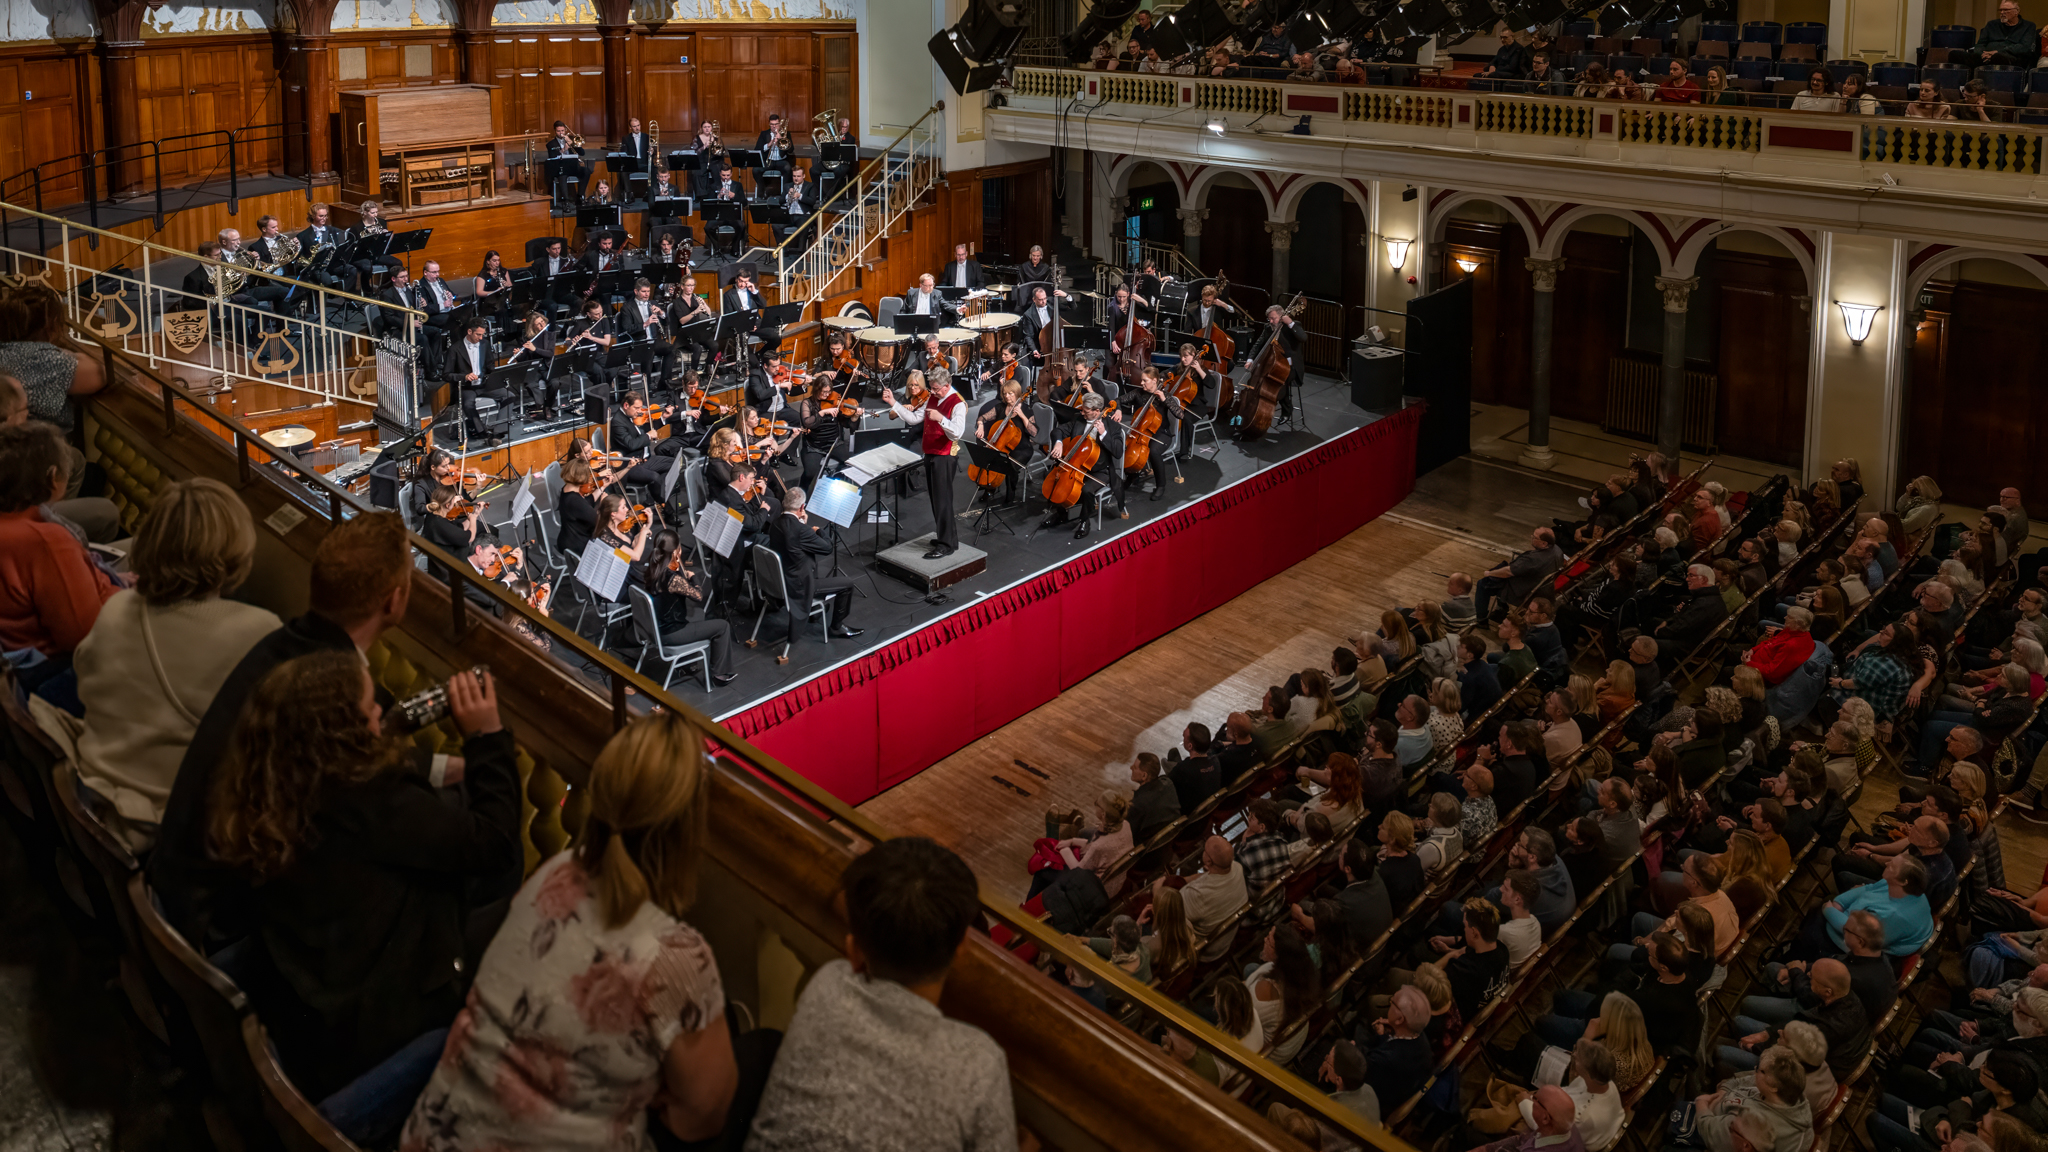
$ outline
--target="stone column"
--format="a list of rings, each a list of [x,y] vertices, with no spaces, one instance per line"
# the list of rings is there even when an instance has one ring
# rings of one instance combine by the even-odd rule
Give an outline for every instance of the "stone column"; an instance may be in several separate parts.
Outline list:
[[[1183,233],[1182,248],[1184,254],[1190,263],[1200,267],[1200,246],[1202,225],[1210,213],[1207,208],[1181,208],[1176,211]]]
[[[144,6],[141,0],[103,0],[95,5],[102,26],[96,50],[100,62],[103,145],[112,153],[111,162],[102,169],[106,187],[94,186],[100,198],[109,198],[118,193],[139,190],[148,171],[144,150],[132,146],[141,142],[138,84],[138,54],[141,47],[140,26]]]
[[[1525,258],[1524,265],[1531,275],[1534,292],[1531,317],[1531,391],[1526,452],[1520,458],[1525,465],[1543,469],[1550,469],[1555,462],[1549,444],[1551,406],[1552,342],[1554,298],[1557,277],[1566,262],[1562,259]]]
[[[1656,439],[1657,450],[1674,464],[1680,459],[1684,418],[1684,365],[1687,330],[1687,314],[1690,294],[1699,284],[1699,278],[1657,277],[1654,284],[1663,294],[1665,318]]]
[[[1273,260],[1271,295],[1272,302],[1284,304],[1280,297],[1288,290],[1291,239],[1298,227],[1298,222],[1268,220],[1263,227],[1270,234]]]
[[[284,107],[287,126],[294,134],[286,143],[287,170],[295,174],[308,174],[316,181],[331,181],[337,178],[330,124],[331,110],[336,100],[332,58],[331,21],[338,0],[289,0],[292,24],[285,35],[287,54]],[[303,138],[295,134],[303,128]]]

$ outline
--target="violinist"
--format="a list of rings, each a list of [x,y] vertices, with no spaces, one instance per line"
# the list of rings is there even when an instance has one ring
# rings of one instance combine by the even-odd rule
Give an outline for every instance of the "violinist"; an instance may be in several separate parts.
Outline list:
[[[686,276],[682,282],[680,291],[673,298],[670,312],[679,328],[678,346],[693,353],[693,369],[701,373],[708,368],[713,348],[711,343],[702,337],[683,334],[680,329],[714,316],[708,300],[697,293],[697,282],[695,276]]]
[[[433,492],[440,487],[461,488],[464,473],[458,458],[444,448],[434,447],[426,458],[426,476],[411,486],[409,499],[411,516],[414,521],[423,521],[429,516],[428,503]]]
[[[710,433],[705,425],[704,405],[709,397],[701,396],[702,386],[700,376],[695,371],[685,371],[681,385],[673,392],[675,412],[670,423],[670,436],[662,444],[675,444],[680,448],[701,450]]]
[[[420,522],[420,534],[430,543],[454,555],[468,555],[475,543],[482,506],[463,497],[459,489],[444,485],[436,485],[427,499],[427,517]]]
[[[626,456],[630,462],[623,478],[629,483],[659,488],[668,466],[667,460],[682,451],[682,445],[670,439],[654,439],[652,433],[657,430],[656,418],[650,414],[645,398],[638,391],[628,391],[614,411],[609,422],[607,443],[613,450]]]
[[[1021,469],[1032,457],[1039,438],[1040,422],[1023,384],[1014,380],[1002,384],[999,394],[983,405],[977,416],[977,439],[984,444],[994,445],[999,428],[1006,422],[1022,431],[1020,443],[1007,454]],[[1004,504],[1013,504],[1019,502],[1018,477],[1014,474],[1006,478],[1004,489]],[[1010,349],[1005,348],[1005,355],[1010,355]]]
[[[713,501],[733,512],[741,521],[741,536],[729,556],[721,557],[706,549],[706,562],[715,566],[714,578],[721,602],[732,606],[745,569],[744,548],[761,542],[779,507],[765,495],[765,483],[754,465],[743,460],[730,466],[731,480],[714,494]]]
[[[977,394],[981,391],[980,385],[992,384],[998,386],[1014,382],[1020,384],[1028,394],[1036,375],[1035,371],[1024,362],[1024,349],[1016,343],[1005,344],[999,351],[997,363],[984,371],[978,379]]]
[[[828,459],[843,462],[851,457],[852,434],[858,425],[859,417],[844,415],[841,404],[823,405],[819,394],[826,389],[820,386],[784,414],[794,413],[794,423],[800,427],[799,437],[802,472],[799,486],[806,491],[814,489]],[[819,374],[819,384],[833,388],[843,387],[843,376],[837,371],[829,369]]]
[[[929,394],[916,412],[897,402],[891,390],[885,389],[881,396],[892,412],[908,425],[922,424],[921,445],[923,449],[927,487],[935,522],[934,545],[923,557],[937,560],[958,550],[958,527],[955,511],[955,483],[960,441],[966,432],[967,404],[953,389],[949,372],[935,371],[927,374],[909,373],[908,381],[929,386]]]
[[[749,448],[749,457],[759,464],[763,481],[772,481],[780,488],[780,476],[771,476],[774,463],[784,459],[800,438],[801,428],[793,425],[787,418],[796,411],[793,405],[774,412],[772,420],[750,406],[744,406],[741,413],[741,422],[746,426],[743,438]]]
[[[562,464],[561,473],[562,486],[556,497],[559,520],[558,550],[573,566],[581,557],[587,546],[597,533],[597,507],[594,497],[600,487],[597,478],[587,459],[573,456]]]
[[[1102,496],[1102,483],[1106,483],[1120,516],[1126,515],[1122,469],[1125,441],[1123,425],[1115,418],[1105,416],[1106,404],[1101,396],[1091,393],[1082,398],[1077,417],[1060,424],[1055,430],[1050,454],[1057,458],[1065,456],[1065,443],[1085,434],[1098,442],[1100,451],[1083,496],[1074,508],[1081,514],[1074,536],[1083,540],[1090,534],[1090,522]],[[1057,527],[1067,519],[1069,508],[1054,506],[1041,524],[1041,530]]]
[[[637,526],[632,526],[630,522],[636,518],[635,510],[625,498],[615,493],[606,493],[597,503],[598,518],[603,527],[597,538],[601,543],[622,553],[629,562],[638,561],[644,552],[652,524],[652,516],[641,512]]]
[[[863,632],[846,624],[856,583],[853,577],[822,575],[816,570],[820,559],[833,556],[836,549],[829,536],[835,530],[822,520],[812,521],[807,514],[807,491],[800,486],[787,492],[782,513],[774,518],[770,527],[770,542],[782,558],[793,605],[808,605],[812,599],[831,599],[827,628],[831,637],[852,638]],[[791,613],[792,633],[800,617],[794,607]]]
[[[623,336],[629,340],[646,339],[663,363],[662,380],[671,383],[677,378],[679,354],[677,347],[666,339],[667,308],[654,300],[654,287],[651,281],[643,277],[635,280],[631,297],[621,308],[615,320]]]
[[[1130,397],[1132,435],[1138,434],[1135,425],[1148,407],[1157,406],[1161,412],[1161,428],[1155,435],[1143,472],[1125,477],[1126,486],[1141,480],[1147,472],[1152,476],[1154,484],[1151,500],[1161,500],[1167,490],[1164,461],[1174,447],[1176,425],[1184,418],[1180,404],[1164,390],[1160,370],[1154,366],[1148,365],[1140,371],[1137,389],[1126,393]]]
[[[928,333],[920,337],[920,343],[905,359],[905,364],[909,369],[928,373],[936,369],[950,371],[953,365],[943,351],[939,337],[935,334]]]
[[[679,532],[665,526],[654,533],[651,548],[629,573],[649,594],[655,606],[656,626],[665,645],[685,645],[708,640],[713,683],[723,685],[737,678],[732,669],[733,637],[729,621],[705,617],[705,588],[692,568]]]
[[[779,345],[767,349],[764,363],[755,365],[750,372],[745,388],[745,396],[748,404],[758,411],[772,414],[781,410],[788,402],[788,394],[798,383],[796,375],[786,362]]]
[[[862,371],[858,358],[848,350],[848,339],[844,332],[834,330],[828,335],[826,343],[827,354],[825,367],[835,375],[836,386],[842,388],[850,384]]]

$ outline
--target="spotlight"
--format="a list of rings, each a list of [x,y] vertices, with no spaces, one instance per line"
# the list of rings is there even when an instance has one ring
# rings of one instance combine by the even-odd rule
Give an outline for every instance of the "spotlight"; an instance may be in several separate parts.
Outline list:
[[[1404,202],[1411,202],[1417,199],[1418,191],[1416,187],[1412,186],[1406,186],[1399,197]]]
[[[1845,332],[1853,343],[1860,346],[1869,336],[1876,312],[1881,311],[1881,306],[1841,301],[1835,301],[1842,315]]]
[[[1225,121],[1219,117],[1211,117],[1206,120],[1205,127],[1212,134],[1219,137],[1225,135],[1226,129]]]
[[[971,4],[955,27],[935,34],[928,42],[928,50],[956,92],[962,95],[991,88],[1000,77],[1004,62],[1024,36],[1023,15],[1014,0],[978,0]]]
[[[1095,44],[1110,32],[1119,29],[1130,18],[1140,5],[1140,0],[1104,0],[1094,7],[1075,29],[1063,38],[1063,46],[1069,62],[1080,63],[1087,60]]]

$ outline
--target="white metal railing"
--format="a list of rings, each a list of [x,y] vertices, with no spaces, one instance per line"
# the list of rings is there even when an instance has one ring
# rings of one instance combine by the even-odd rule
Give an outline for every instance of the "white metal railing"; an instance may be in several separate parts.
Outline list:
[[[824,204],[774,252],[779,302],[810,305],[854,285],[840,282],[862,261],[867,253],[940,179],[943,156],[944,103],[935,105],[856,174],[855,178]]]
[[[230,389],[242,382],[276,385],[327,399],[377,402],[375,342],[360,329],[342,325],[380,314],[393,324],[389,332],[411,344],[425,313],[334,289],[215,260],[10,204],[0,205],[0,258],[10,284],[41,282],[60,294],[74,323],[200,392]],[[186,275],[195,265],[245,277],[240,301],[214,292],[201,296],[186,292]],[[55,246],[38,251],[36,222],[43,238],[55,237]],[[250,290],[284,299],[255,303]],[[92,238],[99,241],[98,252],[84,251]]]

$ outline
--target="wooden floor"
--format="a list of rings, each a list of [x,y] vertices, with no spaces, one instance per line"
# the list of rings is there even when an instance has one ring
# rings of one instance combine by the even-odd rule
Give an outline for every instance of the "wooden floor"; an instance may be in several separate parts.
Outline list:
[[[1048,808],[1087,810],[1106,786],[1129,790],[1128,764],[1140,750],[1165,755],[1191,719],[1217,729],[1228,712],[1255,708],[1265,688],[1307,668],[1326,669],[1333,648],[1362,627],[1375,627],[1381,610],[1442,596],[1446,573],[1478,573],[1500,562],[1502,545],[1549,517],[1576,511],[1577,490],[1461,460],[1433,473],[1389,517],[1370,523],[1315,556],[1110,666],[1054,700],[861,806],[861,810],[897,834],[927,835],[963,854],[991,893],[1022,899],[1029,885],[1024,863]],[[1455,512],[1455,525],[1479,528],[1480,538],[1438,524]],[[1016,765],[1019,758],[1051,776],[1046,781]],[[1024,797],[993,778],[998,775],[1030,793]]]

